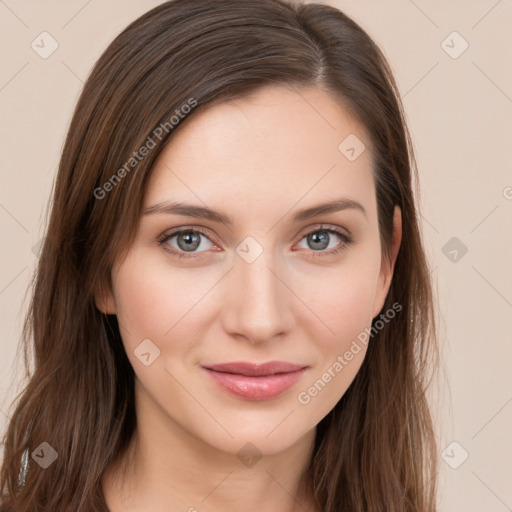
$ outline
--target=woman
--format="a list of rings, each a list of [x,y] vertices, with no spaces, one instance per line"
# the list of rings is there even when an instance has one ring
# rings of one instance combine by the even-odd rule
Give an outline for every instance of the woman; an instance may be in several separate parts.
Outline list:
[[[432,422],[425,395],[436,352],[432,294],[413,195],[414,156],[395,81],[381,51],[358,25],[334,7],[273,0],[176,0],[160,5],[129,25],[107,48],[88,78],[72,119],[58,172],[50,219],[25,328],[25,342],[34,348],[34,370],[13,412],[5,439],[5,456],[1,472],[2,506],[7,511],[269,510],[321,512],[358,511],[430,512],[436,509],[436,453]]]

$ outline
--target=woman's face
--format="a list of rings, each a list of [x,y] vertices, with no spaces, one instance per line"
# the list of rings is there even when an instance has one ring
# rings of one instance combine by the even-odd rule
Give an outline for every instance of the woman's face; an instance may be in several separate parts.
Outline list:
[[[117,314],[126,351],[135,371],[138,414],[145,414],[160,431],[172,431],[229,453],[236,453],[250,442],[262,453],[278,453],[307,436],[344,394],[360,368],[366,352],[365,335],[382,306],[391,280],[391,269],[381,258],[375,189],[371,172],[369,142],[362,127],[349,118],[344,109],[323,91],[313,88],[296,91],[279,87],[264,87],[250,98],[212,106],[183,125],[160,156],[151,177],[136,238],[126,257],[113,267],[112,294],[99,301],[104,310]],[[315,208],[336,202],[337,208]]]

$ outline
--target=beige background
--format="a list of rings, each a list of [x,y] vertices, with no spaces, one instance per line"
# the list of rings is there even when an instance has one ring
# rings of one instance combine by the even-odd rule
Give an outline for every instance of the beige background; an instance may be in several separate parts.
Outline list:
[[[512,508],[512,380],[510,368],[512,359],[511,329],[512,309],[512,153],[512,0],[434,1],[421,0],[327,1],[358,21],[382,47],[397,77],[414,140],[421,177],[424,234],[443,318],[441,337],[445,370],[433,399],[438,418],[441,483],[439,497],[441,512],[476,511],[501,512]],[[1,264],[0,269],[0,430],[6,427],[11,382],[20,383],[21,367],[15,360],[26,291],[36,260],[33,248],[42,237],[45,210],[72,110],[87,74],[110,40],[135,18],[161,2],[146,0],[69,0],[37,2],[14,0],[0,0],[0,30],[3,52],[0,80],[1,148],[0,205]],[[30,46],[43,31],[48,31],[60,46],[48,59],[42,59]],[[463,49],[465,40],[470,46],[457,58],[450,57]],[[445,244],[456,236],[455,246]],[[468,249],[462,256],[461,243]]]

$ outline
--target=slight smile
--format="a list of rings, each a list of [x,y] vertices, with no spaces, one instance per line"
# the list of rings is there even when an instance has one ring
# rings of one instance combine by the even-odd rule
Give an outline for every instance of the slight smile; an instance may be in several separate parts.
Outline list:
[[[258,364],[247,362],[235,362],[211,365],[201,366],[219,386],[232,395],[248,400],[266,400],[277,398],[296,383],[309,366],[277,361]]]

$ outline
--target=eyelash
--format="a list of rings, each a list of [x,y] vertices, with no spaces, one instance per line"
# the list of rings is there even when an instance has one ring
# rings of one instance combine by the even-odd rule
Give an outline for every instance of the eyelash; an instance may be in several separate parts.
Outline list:
[[[311,234],[319,232],[326,232],[339,236],[342,240],[338,246],[328,251],[310,251],[312,257],[322,257],[331,256],[340,253],[347,248],[354,241],[352,236],[332,228],[324,226],[320,226],[302,235],[301,240]],[[187,252],[178,251],[167,244],[168,241],[175,236],[184,233],[195,233],[200,234],[207,238],[211,241],[207,233],[199,228],[182,228],[175,231],[165,233],[158,238],[158,245],[168,252],[179,259],[184,258],[191,258],[198,257],[197,255],[202,253],[196,253],[192,252],[188,254]]]

